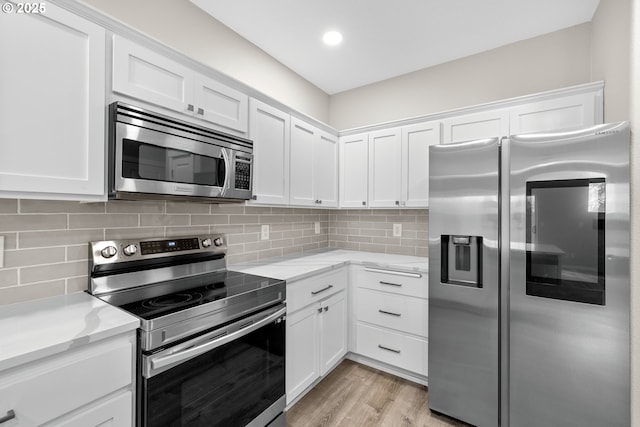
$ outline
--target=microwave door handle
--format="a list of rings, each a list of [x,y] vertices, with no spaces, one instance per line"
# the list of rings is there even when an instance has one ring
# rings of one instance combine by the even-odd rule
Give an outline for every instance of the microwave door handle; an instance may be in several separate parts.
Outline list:
[[[170,367],[181,363],[192,358],[208,352],[229,342],[242,337],[276,320],[286,313],[286,308],[282,308],[274,313],[256,322],[229,334],[221,334],[219,338],[207,342],[199,345],[193,346],[169,355],[155,355],[151,356],[147,359],[149,363],[144,367],[147,372],[146,378],[150,378],[164,371]]]

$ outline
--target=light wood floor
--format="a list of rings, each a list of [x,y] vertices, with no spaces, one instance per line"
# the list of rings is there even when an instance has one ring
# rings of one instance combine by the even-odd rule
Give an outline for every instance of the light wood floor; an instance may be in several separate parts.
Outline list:
[[[287,413],[287,427],[342,426],[340,427],[364,426],[368,427],[375,426],[393,427],[400,426],[433,426],[442,427],[467,425],[446,417],[431,413],[427,406],[427,391],[426,387],[394,376],[346,359],[312,390],[293,406]]]

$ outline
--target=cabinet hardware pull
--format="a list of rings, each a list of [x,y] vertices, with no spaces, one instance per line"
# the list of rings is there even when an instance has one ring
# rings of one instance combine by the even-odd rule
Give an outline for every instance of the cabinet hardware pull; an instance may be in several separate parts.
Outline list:
[[[390,348],[380,345],[378,345],[379,348],[385,350],[396,353],[396,354],[400,354],[401,351],[399,350],[394,349]]]
[[[200,115],[204,115],[204,111],[203,108],[198,108],[197,114]]]
[[[14,410],[9,410],[7,413],[7,415],[1,418],[0,419],[0,424],[6,423],[5,422],[15,418],[16,417],[15,414]]]
[[[324,310],[326,313],[329,309],[329,308],[327,305],[325,308],[324,306]]]
[[[383,310],[379,309],[379,313],[390,315],[398,317],[401,317],[401,315],[400,313],[396,313]]]
[[[395,205],[398,206],[400,205],[400,202],[399,201],[395,201]]]
[[[402,284],[391,283],[391,282],[380,281],[379,283],[383,285],[386,285],[398,287],[402,287]]]
[[[362,205],[365,206],[366,206],[366,201],[362,201]]]
[[[332,288],[333,288],[333,285],[328,285],[326,287],[316,291],[312,291],[311,293],[312,295],[316,295]]]
[[[194,105],[190,104],[188,104],[187,109],[188,111],[193,112],[194,110]]]
[[[386,269],[369,267],[365,267],[365,271],[372,272],[387,274],[401,276],[406,277],[419,278],[423,277],[421,273],[406,272]]]
[[[321,307],[316,310],[320,313],[323,311],[323,308]]]
[[[251,198],[253,200],[257,200],[257,195],[252,195]]]

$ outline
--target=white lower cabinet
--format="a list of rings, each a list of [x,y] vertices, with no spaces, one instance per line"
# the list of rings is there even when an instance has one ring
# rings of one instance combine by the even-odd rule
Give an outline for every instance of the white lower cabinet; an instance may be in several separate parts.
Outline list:
[[[347,351],[347,293],[346,289],[347,275],[346,267],[334,271],[287,284],[287,304],[286,367],[286,382],[287,404],[291,403],[318,379],[327,373],[340,362]]]
[[[74,427],[104,426],[123,427],[133,425],[133,390],[135,354],[135,332],[73,349],[57,355],[0,372],[0,418],[12,412],[16,417],[6,422],[7,427],[21,427],[47,425]]]
[[[398,369],[409,372],[412,376],[427,377],[428,353],[428,277],[423,273],[392,270],[388,269],[354,266],[352,270],[351,286],[353,286],[355,321],[355,353]]]

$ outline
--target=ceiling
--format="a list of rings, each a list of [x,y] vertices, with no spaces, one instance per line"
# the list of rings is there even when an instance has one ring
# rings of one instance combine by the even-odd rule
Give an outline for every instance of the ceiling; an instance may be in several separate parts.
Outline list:
[[[327,93],[333,94],[492,49],[501,46],[590,21],[600,0],[309,0],[190,0],[196,5],[230,28]],[[344,42],[337,46],[325,46],[321,36],[328,30],[339,30],[344,36]]]

